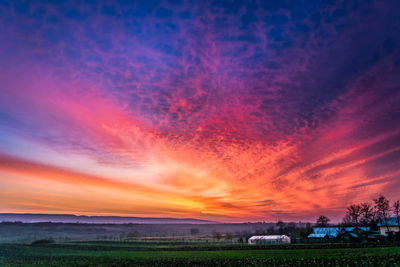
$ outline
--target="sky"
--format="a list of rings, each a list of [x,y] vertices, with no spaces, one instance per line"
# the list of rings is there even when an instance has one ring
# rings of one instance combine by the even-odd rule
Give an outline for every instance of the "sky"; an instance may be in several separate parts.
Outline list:
[[[255,221],[312,221],[322,213],[333,220],[342,220],[347,205],[373,200],[381,193],[392,200],[400,199],[400,15],[400,2],[396,0],[346,1],[212,1],[158,0],[134,1],[8,1],[0,0],[0,212],[138,216],[151,217],[197,218],[228,222]]]

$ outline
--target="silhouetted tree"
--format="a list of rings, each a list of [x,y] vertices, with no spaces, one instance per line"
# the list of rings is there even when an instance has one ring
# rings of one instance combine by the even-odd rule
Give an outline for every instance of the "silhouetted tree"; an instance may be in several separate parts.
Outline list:
[[[371,224],[373,222],[374,218],[374,210],[371,204],[369,203],[361,203],[360,206],[360,212],[361,216],[360,220],[361,224],[366,226]]]
[[[359,219],[361,215],[361,207],[360,205],[352,204],[347,209],[347,213],[353,224],[354,225],[357,227],[358,227]]]
[[[302,239],[306,239],[313,231],[313,230],[310,223],[307,223],[306,227],[304,229],[303,227],[301,231],[300,232],[300,236]]]
[[[270,235],[272,235],[276,233],[275,228],[272,226],[270,226],[267,230],[267,234]]]
[[[218,240],[220,240],[222,238],[222,234],[219,232],[215,232],[217,231],[213,232],[213,237]]]
[[[298,231],[296,223],[292,222],[289,222],[286,227],[285,230],[286,234],[288,234],[291,238],[295,239],[297,237],[297,233]]]
[[[285,227],[286,224],[282,221],[280,219],[276,224],[276,225],[278,228],[282,228]]]
[[[232,240],[233,236],[233,234],[228,232],[228,233],[225,234],[225,239],[228,240]]]
[[[348,226],[352,225],[352,219],[351,217],[347,212],[342,220],[342,224],[340,225],[344,226]]]
[[[279,230],[279,234],[283,234],[284,232],[284,228],[286,224],[282,221],[279,220],[276,224],[276,225],[279,229],[278,232]]]
[[[398,200],[394,202],[393,207],[392,209],[397,221],[397,224],[400,228],[400,201]]]
[[[330,220],[329,218],[323,215],[319,216],[319,217],[316,222],[316,225],[320,227],[324,227],[328,226],[328,224]]]
[[[389,200],[385,197],[381,195],[378,198],[374,199],[375,206],[375,210],[378,221],[380,221],[386,226],[388,234],[389,234],[390,231],[388,223],[388,219],[390,215],[390,209]]]

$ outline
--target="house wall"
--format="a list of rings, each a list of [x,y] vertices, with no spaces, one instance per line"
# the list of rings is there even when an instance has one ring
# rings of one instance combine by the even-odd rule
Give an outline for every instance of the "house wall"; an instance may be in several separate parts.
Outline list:
[[[386,237],[388,230],[386,226],[380,226],[380,233],[381,235],[385,235]],[[389,226],[390,233],[391,232],[399,232],[399,227],[397,226]]]

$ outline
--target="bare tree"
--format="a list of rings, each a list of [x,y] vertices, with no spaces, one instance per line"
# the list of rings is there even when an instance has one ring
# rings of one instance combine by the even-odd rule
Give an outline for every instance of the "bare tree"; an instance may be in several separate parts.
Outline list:
[[[383,224],[386,226],[388,234],[389,234],[390,230],[389,228],[388,221],[390,214],[390,209],[389,200],[385,197],[381,195],[376,199],[374,199],[375,206],[375,209],[378,221],[380,220],[382,224]]]
[[[360,205],[352,204],[347,209],[347,213],[349,217],[350,218],[352,223],[357,227],[358,227],[359,219],[361,215],[361,207]]]
[[[342,226],[348,226],[352,224],[352,219],[349,215],[347,212],[342,220]]]
[[[369,225],[373,222],[374,218],[374,211],[372,205],[369,203],[361,203],[360,206],[361,219],[360,220],[361,224],[365,225],[365,226]]]
[[[286,225],[287,224],[282,221],[280,219],[276,224],[277,227],[279,227],[278,232],[279,234],[283,234],[284,232],[284,228]]]
[[[317,226],[324,227],[328,226],[328,224],[330,220],[329,218],[323,215],[322,215],[317,219],[317,223],[316,221]]]
[[[398,227],[399,225],[400,227],[400,201],[398,200],[394,202],[393,207],[393,212],[396,217]]]
[[[276,224],[277,227],[280,228],[284,228],[286,225],[287,224],[282,221],[280,219]]]

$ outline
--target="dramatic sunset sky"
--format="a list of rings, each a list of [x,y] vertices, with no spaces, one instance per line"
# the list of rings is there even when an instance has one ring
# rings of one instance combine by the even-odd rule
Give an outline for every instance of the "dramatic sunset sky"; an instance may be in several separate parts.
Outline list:
[[[0,212],[33,213],[58,213],[211,219],[221,221],[240,221],[313,220],[322,213],[334,221],[342,219],[346,205],[372,199],[381,193],[393,200],[400,197],[400,0],[372,1],[192,1],[176,0],[154,1],[2,1],[0,5]]]

